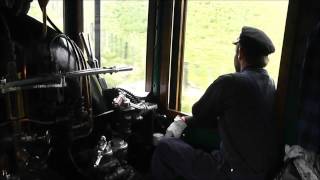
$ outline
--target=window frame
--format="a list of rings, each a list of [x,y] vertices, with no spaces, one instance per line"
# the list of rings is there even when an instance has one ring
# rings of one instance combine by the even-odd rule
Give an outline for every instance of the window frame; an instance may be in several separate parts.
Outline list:
[[[156,25],[156,27],[160,41],[158,46],[155,46],[160,52],[161,57],[155,56],[154,60],[155,62],[159,61],[161,62],[159,66],[152,66],[154,67],[153,71],[159,71],[160,79],[158,83],[159,87],[159,92],[153,90],[153,94],[156,98],[159,103],[160,110],[166,114],[171,118],[177,115],[187,115],[181,112],[180,113],[181,103],[181,93],[183,72],[184,54],[184,47],[185,27],[187,7],[187,0],[183,0],[165,1],[158,0],[157,13],[157,19],[160,19],[160,23]],[[153,83],[157,84],[154,80],[153,78]],[[155,85],[151,87],[156,88]],[[154,76],[155,72],[153,72]]]
[[[184,43],[185,27],[187,4],[187,0],[179,0],[167,1],[155,0],[150,2],[148,29],[147,61],[146,76],[146,91],[152,92],[153,100],[154,101],[159,104],[159,111],[167,114],[169,118],[171,118],[177,115],[187,115],[180,112],[181,104],[181,92],[183,72],[183,63]]]

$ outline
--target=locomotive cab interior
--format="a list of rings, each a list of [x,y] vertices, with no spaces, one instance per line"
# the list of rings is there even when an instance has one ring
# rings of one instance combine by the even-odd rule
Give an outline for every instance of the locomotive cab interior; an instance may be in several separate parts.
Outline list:
[[[48,179],[119,180],[150,179],[150,165],[153,152],[157,144],[176,115],[186,115],[192,112],[185,112],[189,107],[182,104],[192,100],[183,100],[187,96],[191,98],[200,98],[201,94],[187,82],[187,77],[197,81],[197,76],[185,76],[191,71],[184,70],[192,66],[200,68],[185,59],[193,57],[191,53],[187,56],[184,52],[198,46],[187,46],[193,43],[187,36],[187,29],[198,29],[188,24],[187,12],[204,13],[193,0],[167,0],[119,1],[86,0],[0,0],[0,159],[0,180],[37,179],[44,180]],[[286,10],[282,12],[283,35],[279,41],[282,46],[277,49],[279,63],[275,69],[277,86],[276,103],[276,116],[283,144],[293,145],[298,143],[298,132],[303,98],[301,88],[303,81],[306,48],[311,32],[320,21],[320,2],[316,0],[305,1],[301,0],[283,0],[281,7]],[[195,147],[209,152],[219,147],[219,133],[201,129],[186,129],[183,138]],[[128,14],[120,14],[121,10],[132,11],[139,6],[138,10],[130,14],[141,13],[144,19],[128,19]],[[108,18],[110,12],[114,12],[113,17],[123,17],[123,22],[101,18],[104,14]],[[213,22],[220,16],[210,17],[202,16],[206,23]],[[52,16],[47,8],[51,4],[58,4],[52,9],[58,13]],[[111,29],[117,29],[118,24],[128,29],[112,33]],[[213,70],[207,70],[208,74],[202,74],[202,69],[196,72],[202,77],[209,75]],[[205,51],[201,49],[194,53],[201,58],[205,57],[200,54]],[[230,7],[241,8],[232,1],[228,1]],[[213,43],[213,47],[206,47],[203,49],[217,49],[221,48]],[[205,80],[207,86],[214,79],[210,77]],[[191,88],[188,95],[184,89],[189,84]],[[214,2],[204,1],[208,7]],[[275,18],[273,25],[281,25]],[[105,7],[117,7],[108,11]],[[136,22],[137,26],[128,26]],[[263,22],[268,28],[268,22]]]

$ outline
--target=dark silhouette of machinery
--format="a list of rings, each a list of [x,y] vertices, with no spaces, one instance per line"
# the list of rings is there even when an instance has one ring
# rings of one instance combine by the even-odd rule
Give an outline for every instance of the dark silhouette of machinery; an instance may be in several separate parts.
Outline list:
[[[101,68],[95,61],[90,45],[84,43],[88,57],[86,58],[81,50],[72,40],[57,29],[52,29],[25,14],[29,6],[30,1],[21,0],[12,4],[8,1],[3,1],[1,5],[0,18],[0,76],[1,80],[0,87],[0,179],[110,179],[141,179],[141,172],[147,171],[152,150],[152,130],[155,119],[163,117],[156,113],[157,105],[147,102],[124,89],[116,88],[108,88],[107,83],[98,75],[101,74],[132,70],[132,68],[122,67]],[[47,19],[46,14],[43,19]],[[84,35],[82,41],[85,42]]]

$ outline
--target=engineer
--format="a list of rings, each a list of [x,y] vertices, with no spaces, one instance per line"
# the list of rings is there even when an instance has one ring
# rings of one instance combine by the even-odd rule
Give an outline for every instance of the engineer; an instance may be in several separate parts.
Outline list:
[[[274,82],[270,77],[264,67],[269,63],[268,55],[275,51],[274,45],[268,36],[262,31],[256,28],[250,27],[243,27],[239,37],[235,43],[235,49],[234,64],[236,72],[234,73],[222,75],[209,86],[202,97],[192,106],[192,116],[181,117],[177,116],[172,124],[168,127],[166,136],[171,138],[166,138],[160,141],[154,153],[152,161],[152,178],[158,180],[170,180],[180,178],[187,180],[243,179],[264,180],[268,180],[272,179],[277,170],[282,159],[281,154],[282,148],[279,142],[277,124],[274,115],[274,107],[275,87]],[[221,140],[220,149],[209,153],[194,148],[179,138],[184,130],[187,127],[210,128],[218,131]]]

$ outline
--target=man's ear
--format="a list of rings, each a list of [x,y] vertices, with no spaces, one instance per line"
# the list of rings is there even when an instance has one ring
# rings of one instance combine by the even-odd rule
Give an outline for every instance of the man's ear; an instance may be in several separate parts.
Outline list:
[[[242,61],[245,56],[243,48],[240,46],[239,48],[238,59]]]

